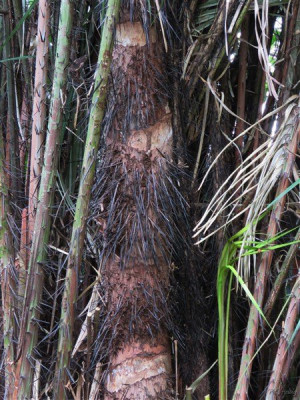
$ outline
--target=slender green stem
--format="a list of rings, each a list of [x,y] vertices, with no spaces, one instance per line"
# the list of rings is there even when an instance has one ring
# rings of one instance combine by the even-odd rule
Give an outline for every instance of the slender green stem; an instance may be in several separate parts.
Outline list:
[[[192,400],[192,389],[188,388],[186,388],[186,394],[185,399],[188,400]]]
[[[41,300],[44,280],[44,274],[42,266],[46,258],[46,246],[48,242],[50,229],[50,212],[53,200],[53,192],[55,181],[60,146],[59,146],[64,104],[67,66],[69,62],[70,35],[72,23],[73,6],[71,0],[62,0],[60,11],[60,20],[58,34],[54,76],[53,83],[51,101],[44,160],[44,166],[42,172],[34,230],[32,245],[27,277],[22,324],[20,331],[19,347],[21,352],[20,364],[20,375],[16,377],[16,394],[18,399],[21,400],[31,397],[34,363],[34,350],[37,343],[38,335],[39,305]]]
[[[217,295],[219,319],[218,328],[218,356],[219,378],[219,399],[223,400],[227,400],[228,370],[228,339],[229,321],[230,301],[230,297],[232,282],[232,275],[226,265],[230,265],[236,256],[237,247],[230,239],[225,245],[219,263],[217,281]],[[229,274],[229,281],[227,289],[227,297],[226,306],[224,306],[226,296],[226,288],[228,276]]]
[[[87,216],[89,211],[89,202],[94,178],[96,157],[101,133],[101,125],[105,112],[108,79],[110,70],[112,45],[116,20],[119,12],[120,0],[108,0],[106,17],[102,33],[100,49],[98,59],[98,66],[95,74],[94,93],[92,98],[92,102],[82,168],[79,192],[77,201],[70,246],[70,250],[65,283],[65,288],[63,296],[61,317],[59,335],[55,398],[60,400],[66,399],[65,386],[67,378],[67,369],[69,364],[72,345],[72,338],[74,319],[74,309],[77,297],[77,289],[78,269],[82,260],[82,251],[84,243]]]
[[[16,283],[13,277],[15,276],[14,265],[14,256],[12,236],[7,219],[9,215],[9,182],[7,174],[7,168],[11,169],[11,165],[6,165],[5,148],[2,127],[6,123],[6,138],[8,141],[13,133],[14,125],[13,83],[12,62],[8,62],[2,72],[1,80],[1,89],[0,98],[2,98],[0,112],[5,121],[1,126],[0,131],[0,265],[1,291],[3,315],[3,338],[5,371],[5,392],[8,397],[12,395],[14,380],[13,382],[15,351],[14,346],[15,321],[14,317],[16,312],[15,307],[14,294],[16,290]],[[7,13],[1,17],[1,30],[5,38],[9,32],[9,18]],[[3,48],[3,53],[0,48],[1,57],[8,58],[11,56],[11,44],[8,40]],[[6,81],[7,95],[7,104],[8,118],[6,118],[6,114],[4,106],[4,87],[2,85]],[[15,154],[12,154],[12,149],[10,144],[8,161],[12,157],[12,161],[15,161]],[[6,0],[0,3],[4,10],[8,10],[8,5]]]
[[[9,61],[5,64],[6,75],[7,95],[7,109],[8,113],[7,126],[6,139],[8,143],[9,152],[7,152],[6,157],[6,161],[10,163],[8,166],[10,174],[9,178],[8,185],[12,192],[13,196],[17,197],[19,192],[17,176],[18,165],[19,157],[15,157],[18,153],[16,127],[15,119],[16,115],[16,112],[14,100],[15,86],[13,68],[13,62]],[[11,44],[11,40],[6,40],[3,49],[3,54],[5,59],[9,59],[12,53]],[[10,30],[10,24],[9,15],[5,15],[4,20],[4,27],[5,37],[7,37]],[[8,5],[7,0],[4,0],[3,4],[5,9],[8,9]]]
[[[7,220],[7,216],[9,215],[9,197],[5,169],[5,156],[3,138],[3,133],[0,126],[0,266],[1,288],[3,319],[3,337],[4,351],[5,373],[5,391],[8,397],[11,395],[13,381],[12,377],[14,368],[14,353],[13,338],[15,322],[14,321],[14,302],[13,291],[15,288],[15,283],[13,277],[13,264],[14,258],[11,234]]]

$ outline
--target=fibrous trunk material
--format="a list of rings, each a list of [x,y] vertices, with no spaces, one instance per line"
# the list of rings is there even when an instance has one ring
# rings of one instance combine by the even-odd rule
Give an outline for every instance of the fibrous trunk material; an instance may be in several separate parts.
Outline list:
[[[177,229],[174,219],[177,205],[183,202],[176,188],[177,184],[171,172],[173,137],[171,119],[166,90],[166,76],[163,63],[164,50],[159,39],[159,28],[149,24],[140,1],[128,7],[123,4],[116,32],[116,43],[113,51],[111,87],[104,130],[104,151],[99,164],[93,199],[96,212],[92,217],[98,226],[100,243],[102,250],[102,285],[106,302],[107,317],[99,333],[98,339],[108,338],[106,358],[108,366],[104,380],[104,400],[131,399],[165,399],[172,398],[170,377],[171,373],[171,353],[168,334],[169,313],[167,304],[172,248],[171,239]],[[95,346],[95,353],[102,351]]]

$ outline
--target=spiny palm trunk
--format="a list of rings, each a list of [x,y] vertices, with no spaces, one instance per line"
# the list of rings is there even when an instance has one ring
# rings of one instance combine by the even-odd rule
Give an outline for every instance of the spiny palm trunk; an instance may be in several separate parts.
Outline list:
[[[160,281],[163,271],[159,271],[154,263],[150,265],[144,262],[138,255],[135,260],[131,262],[121,272],[118,258],[110,260],[106,268],[105,277],[109,292],[109,310],[113,318],[119,313],[118,307],[122,298],[122,313],[118,318],[117,329],[114,340],[116,346],[110,359],[110,366],[107,379],[105,399],[167,399],[170,393],[168,380],[171,372],[171,359],[167,333],[163,328],[160,333],[155,329],[151,336],[149,330],[153,329],[153,317],[146,308],[148,307],[145,292],[149,293],[153,301],[159,297],[158,288],[162,287],[166,291],[167,283],[167,276],[163,277],[164,282]],[[139,321],[131,334],[129,326],[130,322],[135,323],[132,313],[137,310]],[[158,307],[162,306],[158,300]],[[169,268],[165,264],[165,269]]]
[[[114,399],[168,399],[170,395],[171,354],[166,323],[168,315],[166,300],[169,288],[170,250],[165,238],[167,221],[163,208],[163,203],[172,202],[172,198],[168,199],[168,191],[171,184],[167,181],[168,163],[172,154],[172,133],[171,118],[165,90],[166,81],[163,71],[163,61],[164,51],[158,38],[160,33],[147,25],[147,15],[136,2],[134,9],[130,10],[123,6],[116,34],[116,44],[113,51],[112,74],[113,88],[108,105],[106,131],[106,170],[104,190],[101,194],[102,214],[101,219],[104,229],[104,239],[106,243],[104,251],[103,284],[107,295],[107,308],[110,334],[112,338],[108,355],[109,363],[105,385],[105,400]]]

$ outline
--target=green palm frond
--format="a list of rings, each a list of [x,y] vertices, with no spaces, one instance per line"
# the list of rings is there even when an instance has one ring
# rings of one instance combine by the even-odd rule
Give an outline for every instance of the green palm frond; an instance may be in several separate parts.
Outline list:
[[[223,249],[218,266],[217,287],[217,295],[219,319],[218,328],[218,349],[219,371],[219,391],[221,400],[227,400],[228,370],[228,346],[229,324],[230,301],[232,285],[232,279],[234,276],[241,287],[252,304],[272,331],[273,329],[267,320],[261,308],[255,299],[242,277],[234,266],[238,260],[238,253],[241,249],[247,232],[250,228],[251,224],[249,224],[228,240]],[[285,244],[275,244],[270,247],[270,244],[296,230],[292,229],[280,233],[273,237],[262,241],[256,241],[248,242],[247,245],[250,254],[257,254],[264,251],[275,250],[300,242],[299,240],[283,243]]]

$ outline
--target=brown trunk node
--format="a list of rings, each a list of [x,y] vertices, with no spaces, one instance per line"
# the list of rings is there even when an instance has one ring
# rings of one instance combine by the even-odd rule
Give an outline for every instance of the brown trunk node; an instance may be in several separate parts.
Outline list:
[[[159,291],[166,291],[168,280],[168,266],[162,267],[160,272],[155,264],[147,265],[138,254],[124,270],[120,270],[118,256],[114,260],[110,260],[107,264],[104,278],[108,293],[108,310],[115,322],[114,324],[116,328],[113,332],[114,342],[113,354],[110,358],[110,366],[107,379],[105,399],[131,399],[154,399],[165,398],[166,394],[169,389],[169,378],[171,371],[171,361],[170,348],[167,333],[157,331],[157,320],[160,316],[152,317],[155,312],[161,313],[163,309],[162,299]],[[157,310],[154,309],[154,305],[150,306],[147,294],[156,304]]]

